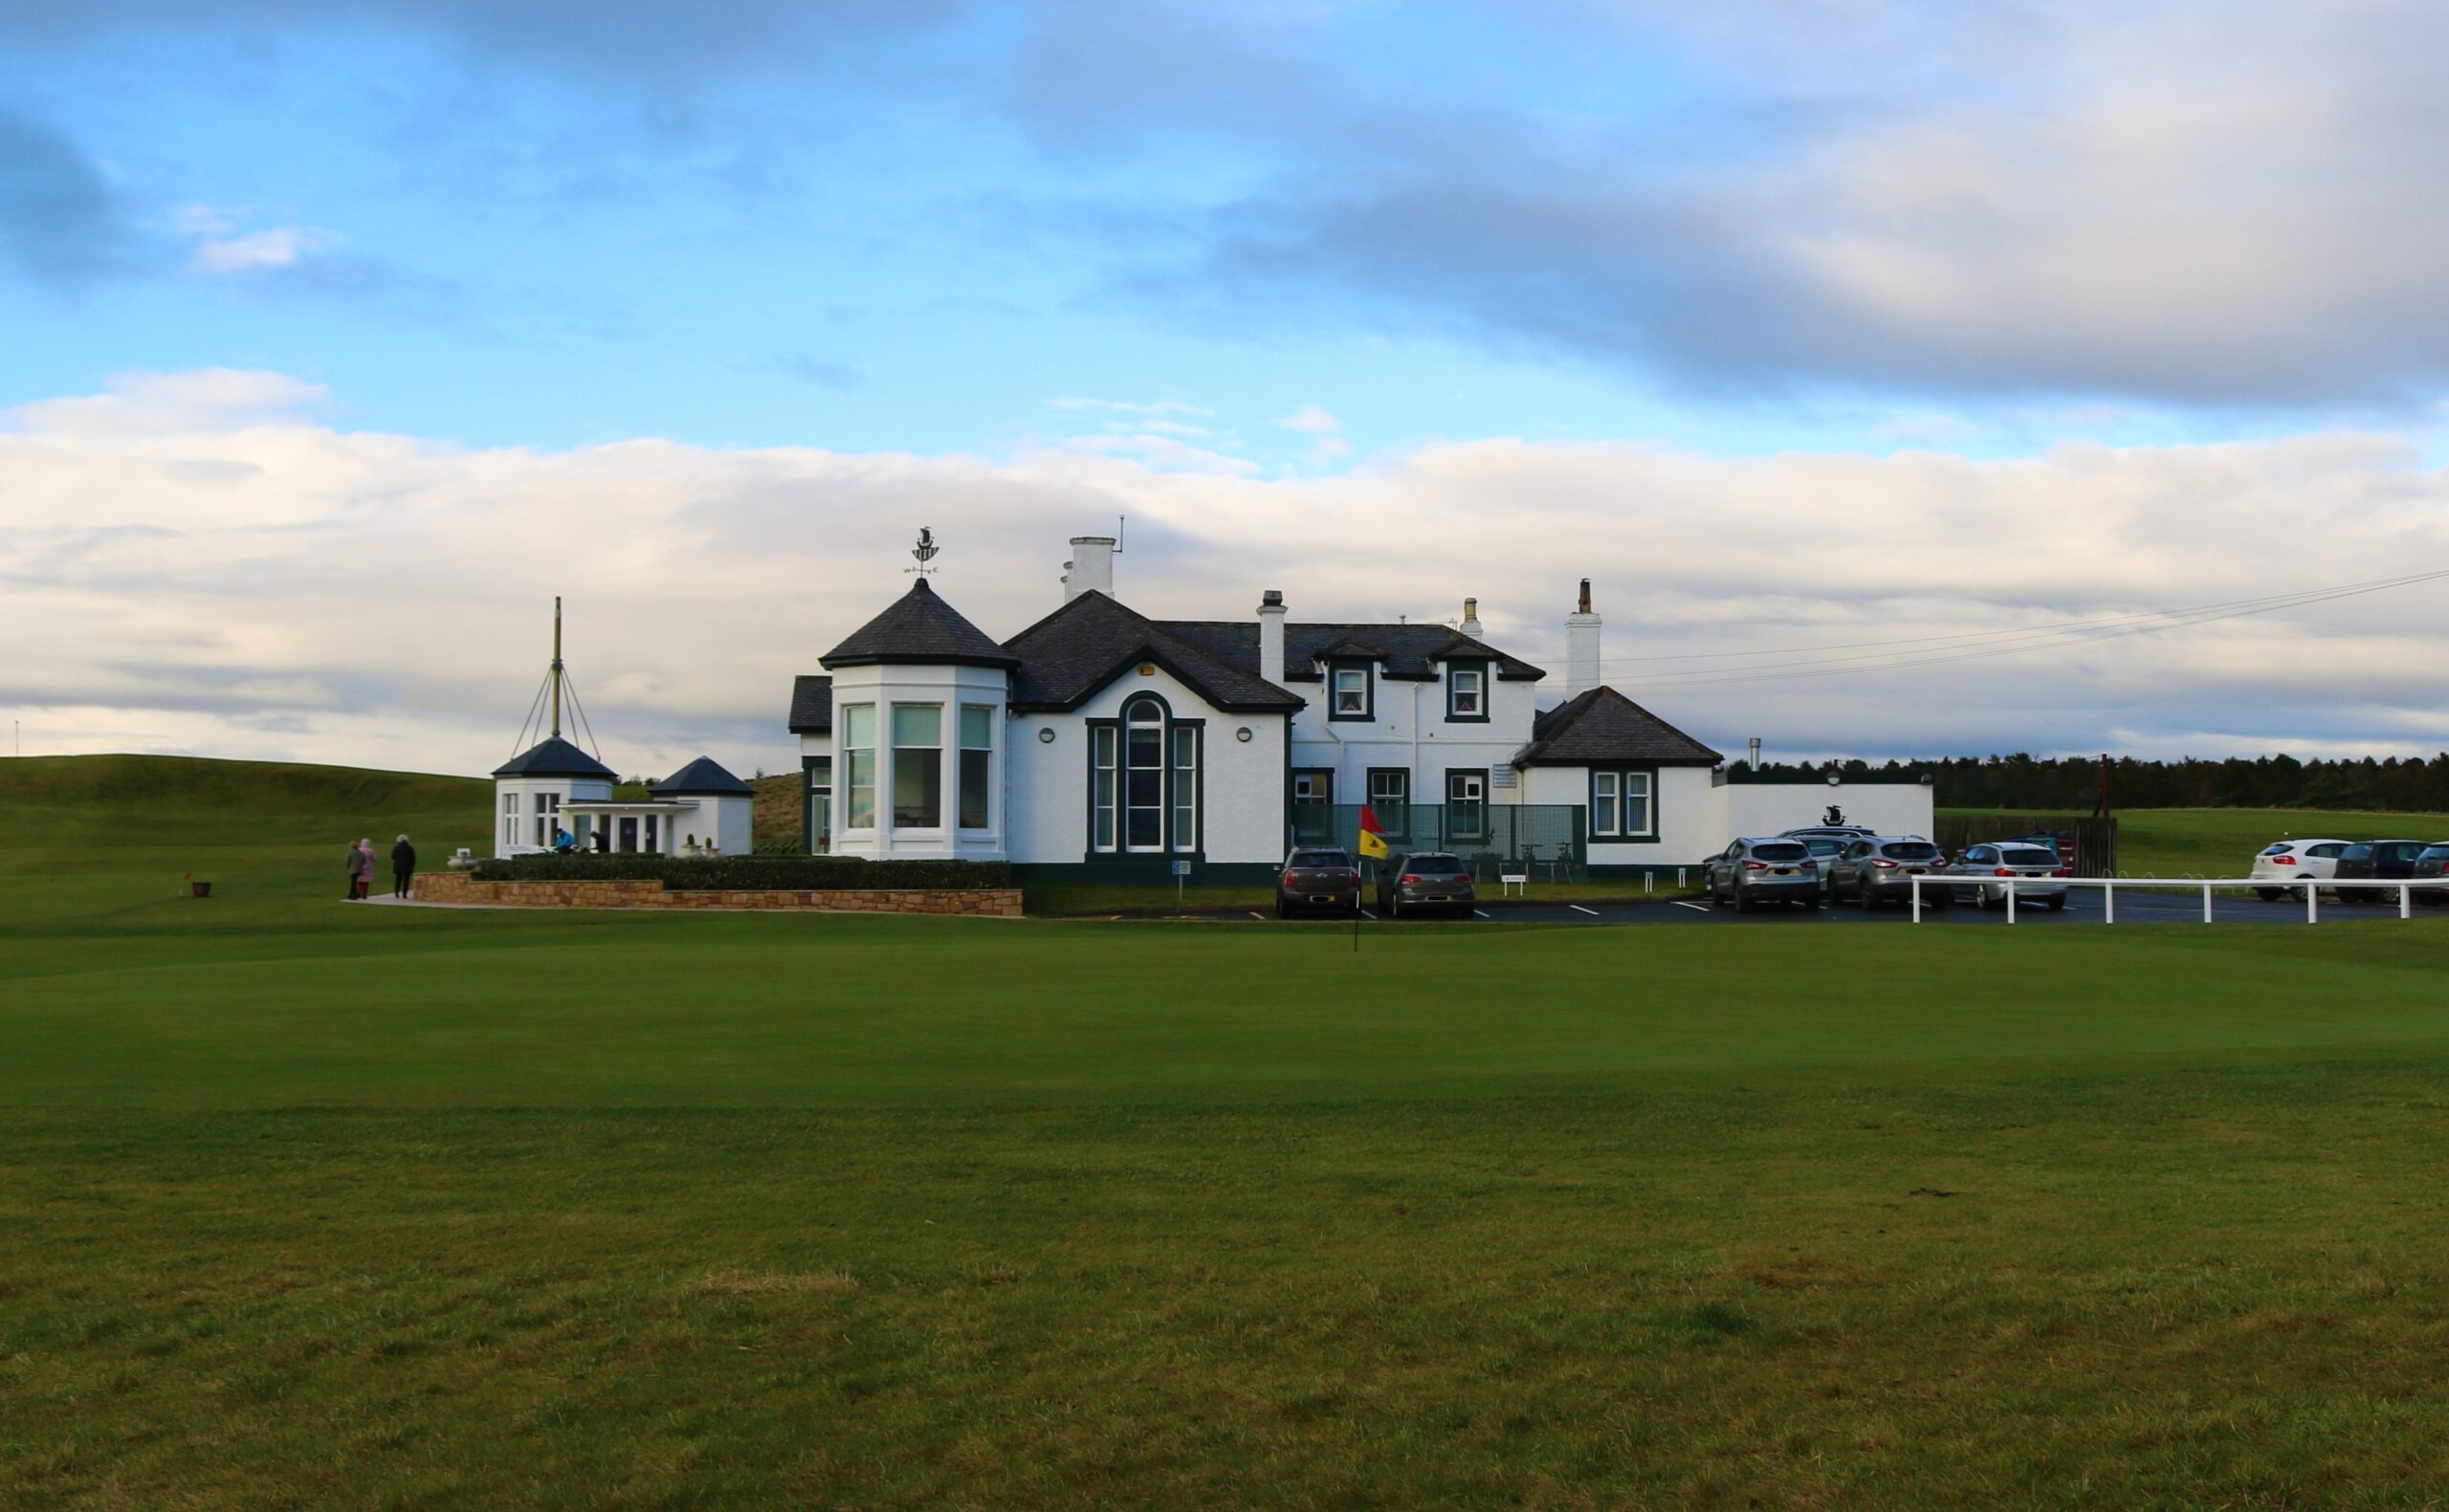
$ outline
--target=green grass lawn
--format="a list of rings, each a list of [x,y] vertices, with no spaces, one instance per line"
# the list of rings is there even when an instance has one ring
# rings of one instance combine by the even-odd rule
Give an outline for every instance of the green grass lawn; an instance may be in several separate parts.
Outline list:
[[[340,904],[339,845],[360,834],[477,844],[485,810],[452,779],[174,762],[165,797],[138,765],[0,763],[0,1507],[1760,1506],[2421,1507],[2449,1501],[2449,1254],[2446,925],[2386,920],[2292,928],[1375,930],[1146,923],[403,911]],[[188,870],[221,884],[209,902],[170,896]]]

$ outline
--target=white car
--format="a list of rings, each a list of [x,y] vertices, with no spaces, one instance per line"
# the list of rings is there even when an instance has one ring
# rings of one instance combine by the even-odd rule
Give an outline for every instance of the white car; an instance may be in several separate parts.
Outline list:
[[[2328,881],[2334,875],[2340,856],[2352,843],[2339,840],[2308,839],[2276,842],[2255,856],[2250,872],[2257,895],[2265,900],[2277,900],[2292,889],[2275,884]]]

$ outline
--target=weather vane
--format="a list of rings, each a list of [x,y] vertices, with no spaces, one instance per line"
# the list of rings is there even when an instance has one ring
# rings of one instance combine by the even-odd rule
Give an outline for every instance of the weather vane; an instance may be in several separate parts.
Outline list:
[[[931,529],[922,526],[917,541],[911,554],[918,563],[917,567],[905,570],[923,577],[935,571],[930,564],[939,550],[933,537]]]

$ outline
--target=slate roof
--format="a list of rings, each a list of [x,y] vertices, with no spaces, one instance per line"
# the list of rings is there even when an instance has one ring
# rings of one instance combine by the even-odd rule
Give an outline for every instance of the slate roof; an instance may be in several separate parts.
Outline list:
[[[1514,766],[1633,764],[1649,765],[1715,765],[1724,758],[1607,686],[1601,685],[1535,716],[1533,741],[1512,758]]]
[[[1486,659],[1495,664],[1497,678],[1511,681],[1538,681],[1546,675],[1544,670],[1442,624],[1304,624],[1292,623],[1286,625],[1286,683],[1321,681],[1315,663],[1321,653],[1366,655],[1379,662],[1379,675],[1389,680],[1434,681],[1437,663],[1457,659]],[[1258,625],[1254,619],[1238,621],[1155,622],[1162,630],[1199,647],[1217,660],[1254,676],[1259,671]]]
[[[934,592],[927,579],[920,576],[905,595],[854,632],[819,660],[827,670],[849,666],[913,664],[949,664],[1008,668],[1016,665],[1016,657],[975,626]]]
[[[493,777],[575,777],[618,780],[616,773],[568,740],[552,735],[493,771]]]
[[[824,675],[801,675],[794,678],[788,728],[791,734],[830,734],[833,722],[832,677]]]
[[[1151,621],[1097,591],[1084,592],[1004,644],[1017,662],[1008,706],[1023,712],[1073,709],[1136,662],[1156,662],[1221,710],[1289,713],[1304,706],[1305,699],[1256,675],[1255,622],[1250,626],[1254,645],[1247,667],[1227,663],[1201,645],[1175,633],[1175,625]]]
[[[656,798],[687,796],[753,796],[753,791],[748,785],[709,757],[700,756],[665,780],[652,784]]]

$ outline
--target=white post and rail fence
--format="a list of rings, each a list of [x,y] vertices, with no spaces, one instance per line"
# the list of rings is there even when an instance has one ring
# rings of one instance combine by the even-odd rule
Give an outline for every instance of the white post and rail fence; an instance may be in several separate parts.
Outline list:
[[[1935,874],[1915,874],[1909,879],[1911,922],[1923,923],[1924,887],[1948,888],[1951,903],[1956,887],[1975,887],[2004,891],[2007,923],[2016,923],[2018,888],[2048,892],[2079,887],[2098,888],[2104,893],[2105,923],[2115,924],[2117,889],[2144,888],[2199,890],[2202,903],[2202,923],[2212,923],[2215,888],[2268,888],[2274,885],[2267,879],[2197,879],[2030,877],[1968,879]],[[2413,917],[2413,897],[2417,891],[2438,895],[2449,887],[2449,878],[2421,881],[2365,879],[2325,880],[2317,887],[2292,883],[2284,890],[2304,890],[2306,924],[2319,922],[2318,891],[2325,888],[2339,892],[2350,888],[2395,889],[2400,919]]]

